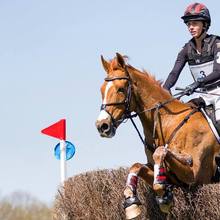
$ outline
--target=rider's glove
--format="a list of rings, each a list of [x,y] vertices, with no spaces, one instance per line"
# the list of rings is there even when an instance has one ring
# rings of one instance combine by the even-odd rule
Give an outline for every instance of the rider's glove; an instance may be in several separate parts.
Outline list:
[[[203,82],[204,82],[204,78],[198,78],[197,81],[196,81],[193,83],[187,86],[185,92],[186,95],[191,95],[195,90],[196,89],[202,86]]]

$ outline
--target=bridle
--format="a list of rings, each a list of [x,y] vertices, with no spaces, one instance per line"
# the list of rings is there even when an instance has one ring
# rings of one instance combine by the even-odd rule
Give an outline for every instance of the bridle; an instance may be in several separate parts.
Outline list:
[[[131,97],[131,81],[129,76],[125,76],[123,77],[118,77],[108,78],[108,77],[104,79],[106,82],[109,82],[117,80],[126,80],[128,81],[127,94],[127,95],[124,101],[120,102],[116,102],[106,103],[101,105],[101,110],[105,110],[109,115],[111,118],[114,128],[116,129],[120,123],[121,123],[125,120],[129,118],[129,116],[131,113],[130,109]],[[109,111],[107,111],[106,107],[109,106],[119,106],[117,105],[122,105],[126,108],[125,109],[123,116],[118,120],[115,120],[112,115]]]
[[[147,145],[147,144],[145,140],[143,138],[138,128],[133,119],[134,117],[138,116],[138,113],[132,114],[130,110],[131,98],[132,91],[131,80],[129,74],[129,73],[126,68],[126,70],[127,76],[120,77],[116,77],[110,78],[108,77],[104,79],[107,83],[108,82],[116,80],[126,80],[128,81],[127,94],[127,95],[124,101],[120,102],[115,102],[103,104],[101,106],[101,110],[105,110],[107,113],[111,118],[114,129],[116,130],[117,127],[123,122],[127,119],[130,119],[140,138],[145,148]],[[109,106],[116,106],[119,105],[123,105],[125,106],[125,110],[123,115],[119,120],[115,120],[112,115],[112,114],[107,111],[106,107]]]

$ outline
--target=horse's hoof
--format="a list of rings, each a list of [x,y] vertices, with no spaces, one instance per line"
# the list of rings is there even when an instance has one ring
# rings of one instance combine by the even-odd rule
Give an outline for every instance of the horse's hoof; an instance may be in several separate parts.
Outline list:
[[[126,218],[127,219],[133,219],[140,215],[141,211],[140,207],[138,207],[142,204],[141,203],[138,197],[136,196],[132,197],[126,198],[123,205],[125,210]]]
[[[160,209],[162,212],[168,214],[173,203],[171,202],[173,201],[168,201],[165,199],[160,197],[156,197],[158,198],[156,199]]]
[[[125,209],[126,219],[133,219],[137,217],[141,214],[141,210],[139,206],[136,204],[134,204],[130,206]]]
[[[172,204],[172,203],[168,204],[163,204],[159,205],[159,207],[161,211],[162,212],[168,214],[170,211]]]
[[[165,193],[165,184],[154,184],[153,187],[154,192],[155,191],[158,196],[162,197]]]
[[[159,206],[161,211],[165,213],[169,213],[171,207],[173,203],[173,195],[171,190],[170,189],[166,191],[164,196],[160,197],[156,197],[156,200]]]

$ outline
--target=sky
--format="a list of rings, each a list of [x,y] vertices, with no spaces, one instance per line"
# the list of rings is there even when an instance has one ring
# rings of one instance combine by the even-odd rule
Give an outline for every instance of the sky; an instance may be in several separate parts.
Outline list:
[[[0,155],[0,195],[4,196],[16,191],[25,191],[47,203],[52,203],[60,185],[60,166],[59,161],[55,159],[53,152],[55,145],[60,141],[40,133],[42,129],[64,118],[67,124],[67,140],[72,142],[76,148],[76,156],[67,162],[67,173],[68,177],[88,171],[102,169],[116,169],[121,166],[128,167],[137,162],[146,163],[143,145],[130,122],[120,125],[115,136],[111,139],[100,138],[95,126],[95,122],[100,110],[101,100],[100,87],[105,76],[105,72],[101,64],[100,56],[103,55],[106,60],[113,58],[116,52],[129,56],[129,64],[141,70],[145,69],[154,75],[159,80],[165,80],[172,68],[178,52],[190,38],[185,25],[180,18],[186,7],[192,1],[173,1],[115,0],[107,1],[99,0],[87,1],[66,0],[62,1],[54,0],[10,0],[6,1],[0,0],[0,77],[1,81],[0,92],[1,105],[0,110],[0,128],[1,132]],[[219,9],[220,1],[214,0],[202,2],[209,8],[212,18],[212,23],[209,33],[220,34],[218,27],[220,19]],[[176,85],[183,87],[192,82],[192,78],[186,65]],[[142,129],[137,118],[136,120],[142,132]]]

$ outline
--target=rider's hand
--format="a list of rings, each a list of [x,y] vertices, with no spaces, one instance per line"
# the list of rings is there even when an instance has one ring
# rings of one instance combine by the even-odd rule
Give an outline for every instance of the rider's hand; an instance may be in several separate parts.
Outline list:
[[[199,87],[200,87],[201,83],[202,82],[196,81],[195,82],[187,86],[185,90],[185,94],[187,95],[191,95],[195,90],[196,89]]]

